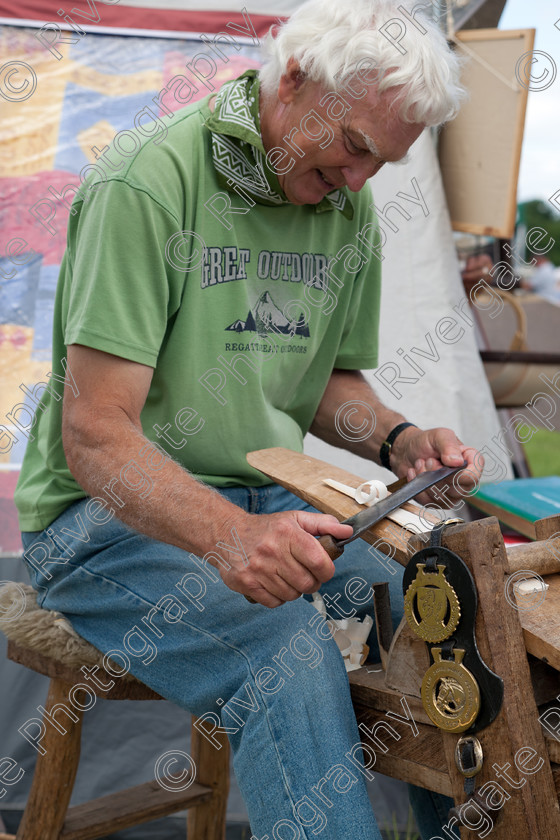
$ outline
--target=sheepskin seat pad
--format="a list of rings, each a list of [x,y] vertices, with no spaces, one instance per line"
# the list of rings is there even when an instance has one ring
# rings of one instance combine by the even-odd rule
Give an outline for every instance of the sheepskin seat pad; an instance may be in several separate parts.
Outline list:
[[[40,607],[37,602],[37,592],[29,585],[13,582],[8,582],[0,587],[0,629],[8,639],[23,647],[60,662],[68,667],[95,666],[103,667],[103,654],[92,645],[77,634],[68,620],[59,613]],[[137,682],[131,674],[125,674],[121,679]]]

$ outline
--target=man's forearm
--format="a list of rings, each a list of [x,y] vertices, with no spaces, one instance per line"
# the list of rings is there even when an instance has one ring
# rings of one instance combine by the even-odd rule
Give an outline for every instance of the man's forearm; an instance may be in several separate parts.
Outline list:
[[[326,442],[348,450],[364,458],[380,463],[379,454],[381,446],[392,429],[407,418],[383,405],[363,376],[359,371],[334,370],[328,384],[310,430],[315,435]]]
[[[121,409],[114,407],[108,412],[91,412],[88,423],[66,424],[64,436],[68,462],[73,474],[88,494],[106,500],[119,518],[134,529],[155,539],[175,545],[200,557],[216,568],[227,587],[271,608],[315,591],[334,574],[334,564],[315,537],[327,534],[340,539],[347,538],[351,529],[331,516],[305,511],[287,511],[262,515],[250,514],[223,498],[219,493],[197,481],[144,437],[139,426],[132,422]],[[147,473],[150,457],[154,457],[151,483],[145,488],[121,471],[132,463]]]
[[[394,428],[409,419],[383,405],[359,371],[334,370],[331,376],[310,431],[327,442],[339,447],[345,448],[362,457],[380,463],[380,447]],[[455,485],[449,492],[450,497],[456,499],[463,497],[462,489],[469,493],[478,484],[483,467],[483,459],[475,449],[464,445],[451,429],[442,427],[423,429],[410,425],[399,432],[392,442],[388,456],[391,470],[397,475],[410,481],[419,473],[445,466],[459,467],[462,463],[467,463],[458,480],[459,490]],[[427,496],[420,501],[430,501]]]
[[[213,549],[220,540],[232,544],[231,529],[239,518],[246,516],[244,512],[224,498],[212,488],[199,482],[146,438],[119,408],[110,413],[104,412],[103,417],[92,414],[87,427],[66,425],[64,432],[65,451],[71,472],[88,495],[105,500],[116,516],[128,525],[152,538],[176,545],[201,556]],[[128,472],[120,473],[129,464]]]

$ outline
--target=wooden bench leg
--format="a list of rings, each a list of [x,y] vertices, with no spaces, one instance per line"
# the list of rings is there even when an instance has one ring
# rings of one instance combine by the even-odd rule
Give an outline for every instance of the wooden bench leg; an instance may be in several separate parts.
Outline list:
[[[54,719],[67,733],[59,732],[55,726],[44,718],[45,732],[40,745],[47,751],[38,756],[31,789],[22,820],[16,836],[17,840],[58,840],[65,818],[71,796],[79,761],[83,712],[74,708],[68,699],[72,684],[56,679],[51,679],[46,705],[46,713],[56,712]],[[75,721],[62,710],[57,713],[54,707],[58,704],[63,704],[77,720]]]
[[[229,790],[229,765],[230,749],[227,737],[219,733],[212,736],[221,742],[220,750],[209,741],[191,724],[191,756],[195,763],[197,770],[197,782],[213,788],[214,792],[212,798],[208,802],[194,807],[188,811],[187,820],[187,832],[188,840],[225,840],[227,802]]]

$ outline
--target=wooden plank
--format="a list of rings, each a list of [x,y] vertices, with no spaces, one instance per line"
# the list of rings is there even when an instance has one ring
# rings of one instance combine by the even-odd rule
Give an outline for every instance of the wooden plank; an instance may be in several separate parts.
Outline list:
[[[515,30],[498,30],[491,28],[474,30],[470,29],[461,30],[457,35],[461,41],[466,42],[472,41],[476,43],[486,41],[494,42],[498,39],[502,38],[507,40],[526,37],[528,32],[534,32],[534,30],[521,29]]]
[[[556,789],[559,798],[560,800],[560,764],[552,764],[551,767]]]
[[[359,706],[355,707],[358,724],[362,724],[368,731],[382,721],[383,729],[377,732],[377,738],[369,737],[364,729],[360,729],[365,754],[364,758],[366,767],[371,763],[372,769],[385,775],[451,796],[452,791],[443,754],[441,731],[433,727],[418,722],[415,734],[409,726],[400,725],[398,721],[387,718],[384,713],[373,709]],[[390,735],[389,725],[397,735]],[[367,759],[375,755],[374,762]]]
[[[357,488],[364,480],[347,471],[301,453],[278,447],[249,453],[246,458],[250,464],[272,478],[279,484],[324,512],[333,514],[340,519],[345,519],[364,508],[352,499],[322,483],[324,478],[330,477]],[[508,564],[507,571],[532,570],[541,575],[560,572],[560,540],[551,544],[537,543],[507,548]],[[418,537],[386,519],[367,532],[363,537],[369,544],[377,544],[378,550],[395,557],[393,558],[405,566],[414,550],[413,543]],[[490,503],[477,500],[475,506],[499,517],[513,528],[513,519],[518,526],[516,530],[534,539],[536,523],[530,523]],[[422,517],[428,522],[435,524],[442,520],[423,507]],[[404,509],[418,513],[418,507],[405,503]]]
[[[507,547],[508,569],[510,573],[523,570],[530,570],[541,575],[550,575],[560,573],[560,539],[540,538],[536,542]],[[533,525],[538,526],[538,522]]]
[[[7,658],[30,669],[54,679],[59,679],[73,686],[79,683],[86,682],[91,692],[104,699],[115,700],[159,700],[164,698],[129,674],[125,674],[121,677],[113,677],[100,666],[95,675],[97,680],[106,685],[114,682],[113,686],[107,692],[96,686],[92,680],[87,680],[79,669],[72,666],[68,666],[59,660],[22,646],[8,639]]]
[[[551,515],[535,522],[535,526],[536,536],[538,540],[547,540],[560,534],[560,515]],[[558,540],[560,549],[560,539],[559,542]]]
[[[550,733],[545,732],[545,740],[547,748],[550,761],[560,764],[560,741]]]
[[[214,737],[221,745],[219,749],[201,734],[200,730],[193,725],[191,729],[191,741],[190,754],[197,768],[197,779],[203,784],[209,786],[213,793],[212,799],[206,803],[189,811],[187,818],[187,835],[190,840],[225,840],[227,803],[230,777],[229,768],[230,745],[227,736],[223,733],[215,733]]]
[[[59,732],[54,726],[46,725],[40,745],[45,752],[38,755],[31,788],[23,816],[16,835],[17,840],[59,840],[72,792],[80,755],[80,746],[83,711],[72,707],[73,718],[66,714],[57,716],[63,731]],[[45,709],[48,714],[58,705],[67,703],[72,684],[51,678]]]
[[[557,670],[528,653],[528,660],[530,668],[534,694],[536,703],[538,707],[542,706],[556,699],[560,693],[560,687],[558,674]]]
[[[207,801],[212,797],[212,790],[195,782],[187,790],[177,791],[166,790],[156,779],[100,798],[69,809],[59,840],[93,840],[126,828],[150,821],[186,808],[190,808]],[[169,786],[174,783],[170,779]]]
[[[502,537],[496,519],[492,518],[450,528],[443,536],[443,544],[460,556],[469,567],[476,581],[479,603],[476,625],[477,644],[483,659],[489,667],[504,679],[504,701],[499,714],[492,724],[478,733],[485,757],[483,768],[477,778],[477,787],[488,781],[496,781],[496,766],[516,768],[515,757],[522,749],[533,748],[537,757],[546,759],[548,754],[534,699],[519,613],[506,601],[502,585],[507,559]],[[549,762],[545,760],[538,773],[524,775],[524,784],[506,803],[500,816],[499,838],[514,837],[518,840],[557,840],[560,835],[560,817],[556,792]],[[464,802],[463,779],[456,768],[452,757],[456,736],[443,735],[455,802]],[[477,834],[469,829],[463,829],[462,840],[474,840]]]
[[[351,498],[323,484],[323,478],[332,478],[356,488],[366,479],[359,478],[347,471],[306,455],[278,447],[251,452],[246,456],[249,464],[259,470],[282,486],[325,513],[333,514],[340,520],[348,518],[364,508]],[[367,542],[405,566],[410,558],[409,539],[414,535],[395,523],[383,520],[361,536]],[[426,522],[436,524],[442,520],[425,509],[420,509],[422,516]],[[418,514],[419,507],[406,503],[402,508]]]
[[[386,680],[386,674],[381,670],[376,670],[380,665],[368,663],[365,666],[348,674],[352,700],[355,706],[383,713],[392,712],[402,715],[404,714],[402,702],[403,692],[399,690],[388,688]],[[427,725],[432,725],[430,720],[423,708],[422,702],[418,691],[418,696],[406,695],[406,701],[413,719],[417,722],[421,722]]]
[[[560,671],[560,575],[548,576],[546,581],[549,586],[543,601],[535,609],[519,611],[519,615],[523,631],[527,651],[536,657]]]

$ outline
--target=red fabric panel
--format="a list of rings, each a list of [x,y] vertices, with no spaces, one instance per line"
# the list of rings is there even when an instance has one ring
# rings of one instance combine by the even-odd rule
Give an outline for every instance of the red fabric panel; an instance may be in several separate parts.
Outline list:
[[[11,554],[21,553],[22,549],[19,527],[17,517],[17,512],[13,498],[15,488],[19,475],[19,471],[6,471],[0,470],[0,553]]]
[[[68,185],[80,186],[81,180],[77,174],[56,170],[50,170],[27,176],[0,179],[0,227],[5,233],[9,231],[9,238],[20,237],[26,240],[34,250],[43,255],[43,264],[60,264],[66,245],[66,230],[70,208],[61,200],[57,200],[49,191],[50,186],[60,195]],[[53,217],[48,223],[57,232],[51,233],[29,210],[39,201],[44,202],[36,209],[43,220],[47,220],[52,211]],[[74,196],[73,191],[68,191],[66,201],[71,202]]]
[[[137,8],[129,6],[95,4],[96,15],[101,19],[92,21],[69,12],[76,7],[91,17],[92,13],[86,0],[76,0],[62,9],[80,26],[117,27],[131,29],[162,30],[178,32],[198,32],[215,33],[223,30],[227,23],[233,23],[246,30],[247,26],[242,14],[236,10],[215,12],[198,9],[177,11],[153,8]],[[35,20],[43,22],[61,22],[62,18],[55,13],[59,10],[51,0],[18,0],[17,5],[11,0],[0,0],[0,17]],[[251,14],[250,18],[258,36],[264,36],[272,25],[278,22],[279,18],[271,15]]]

